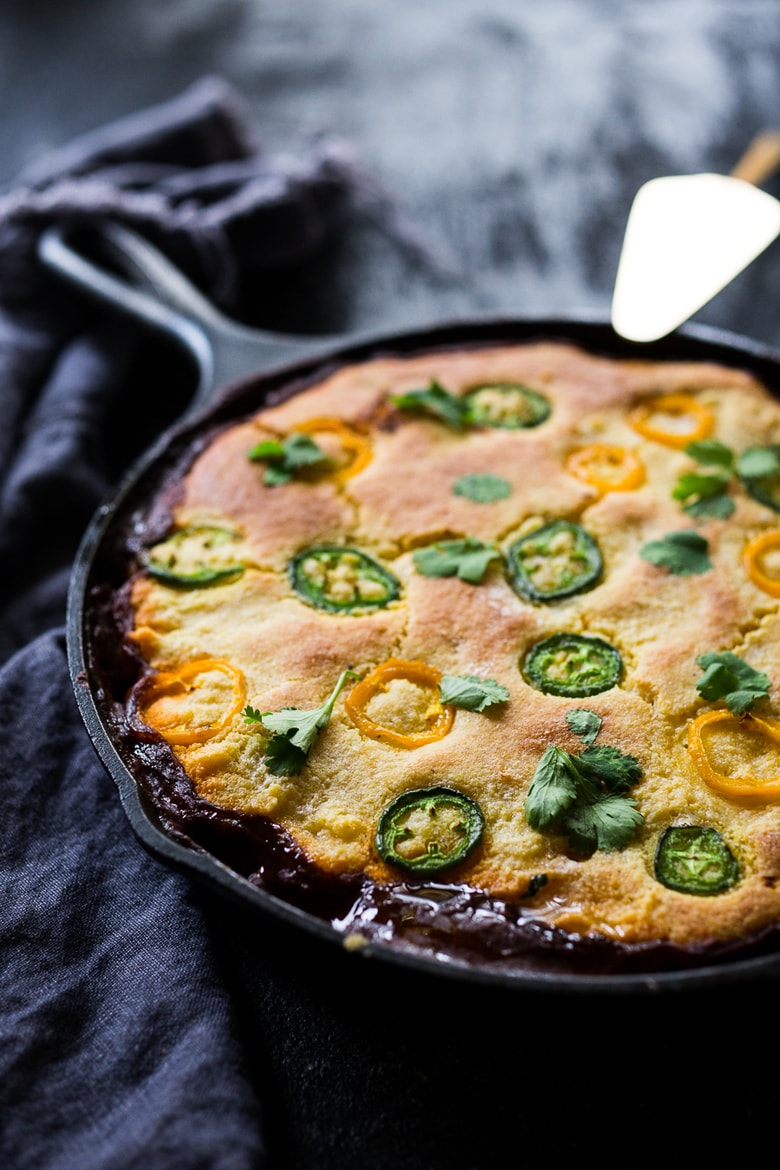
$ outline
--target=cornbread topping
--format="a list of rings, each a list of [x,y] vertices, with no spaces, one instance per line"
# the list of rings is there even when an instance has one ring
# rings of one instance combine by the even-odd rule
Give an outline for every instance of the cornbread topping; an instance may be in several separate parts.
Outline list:
[[[165,528],[151,526],[123,594],[129,616],[124,637],[142,668],[124,697],[128,742],[144,784],[179,834],[220,855],[252,881],[321,912],[350,938],[405,938],[410,947],[478,946],[498,960],[559,942],[568,962],[581,946],[641,954],[662,947],[680,964],[762,939],[780,923],[780,664],[780,404],[748,373],[709,363],[619,360],[556,342],[542,341],[371,359],[329,372],[302,389],[221,428],[197,449],[166,492]]]

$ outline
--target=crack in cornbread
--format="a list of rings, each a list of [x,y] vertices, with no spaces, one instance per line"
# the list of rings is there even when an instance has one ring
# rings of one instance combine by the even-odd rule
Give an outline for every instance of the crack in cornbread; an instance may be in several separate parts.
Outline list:
[[[479,844],[444,879],[522,906],[522,914],[575,936],[594,935],[628,944],[663,942],[692,947],[750,937],[780,921],[780,800],[760,796],[729,798],[706,782],[688,747],[688,723],[709,706],[697,690],[700,654],[731,651],[772,680],[760,712],[778,717],[778,600],[757,586],[744,567],[744,546],[756,535],[780,527],[779,514],[734,483],[728,488],[734,514],[692,516],[672,494],[679,480],[694,468],[685,430],[712,421],[706,435],[736,452],[780,443],[780,405],[748,374],[710,363],[616,361],[553,341],[367,361],[339,370],[285,401],[223,430],[196,458],[181,483],[171,531],[214,527],[232,532],[228,555],[245,569],[203,586],[179,588],[142,569],[132,581],[133,641],[153,673],[174,674],[193,663],[219,661],[241,673],[248,706],[260,713],[319,708],[345,668],[365,676],[392,659],[425,664],[442,675],[497,680],[510,697],[481,711],[457,708],[447,734],[415,747],[365,734],[347,714],[348,683],[296,774],[278,774],[268,765],[269,730],[238,712],[208,724],[203,739],[170,745],[201,798],[242,815],[267,817],[282,827],[323,874],[363,874],[382,887],[404,876],[377,849],[377,828],[384,811],[403,793],[446,787],[476,803],[485,821]],[[566,716],[583,707],[600,719],[599,741],[636,760],[642,775],[629,792],[642,821],[627,845],[582,852],[562,832],[531,828],[525,805],[536,770],[550,744],[574,755],[583,748]],[[574,522],[594,540],[604,565],[587,586],[545,602],[514,589],[506,558],[516,541],[556,521]],[[619,653],[623,673],[609,689],[580,699],[546,693],[528,681],[522,666],[533,646],[562,632],[604,639]],[[712,896],[680,892],[657,879],[654,858],[663,832],[681,824],[716,830],[738,862],[738,880]],[[503,424],[451,426],[431,413],[392,406],[392,400],[434,383],[463,404],[476,386],[522,385],[549,402],[549,414],[530,426],[504,426],[512,402],[490,389],[491,418]],[[261,438],[308,433],[332,460],[272,485],[248,452]],[[414,551],[467,537],[500,550],[478,582],[420,572]],[[715,748],[719,770],[780,775],[780,746],[722,725]],[[409,680],[387,688],[368,713],[394,731],[416,732],[431,717],[431,697]],[[705,540],[710,569],[684,576],[643,558],[645,545],[690,528]],[[201,726],[212,706],[206,669],[166,701],[169,720]],[[510,490],[478,502],[453,489],[466,476],[499,477]],[[300,557],[315,587],[327,591],[334,609],[323,609],[294,588],[289,565]],[[397,591],[382,605],[382,588],[351,550],[372,559],[398,583]],[[574,474],[571,456],[590,447],[588,475]],[[323,568],[310,549],[348,553]],[[625,473],[615,452],[630,452],[633,462]],[[359,436],[339,450],[339,433]],[[674,394],[684,403],[653,407]],[[165,540],[151,554],[165,557]]]

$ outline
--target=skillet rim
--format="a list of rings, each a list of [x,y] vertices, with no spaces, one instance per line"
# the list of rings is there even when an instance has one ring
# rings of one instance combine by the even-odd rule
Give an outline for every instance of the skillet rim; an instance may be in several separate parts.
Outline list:
[[[78,708],[93,747],[117,787],[121,805],[139,841],[160,861],[240,905],[344,952],[344,936],[330,923],[249,882],[214,855],[187,847],[165,833],[152,819],[135,777],[119,754],[92,688],[86,626],[89,595],[95,563],[131,500],[149,479],[181,444],[190,443],[196,433],[254,407],[290,382],[308,383],[309,376],[335,363],[346,364],[382,354],[401,354],[457,346],[544,339],[573,343],[587,350],[620,358],[711,361],[751,371],[780,399],[780,349],[716,327],[688,325],[653,343],[637,344],[620,337],[603,315],[576,314],[549,316],[474,316],[445,320],[414,329],[323,339],[321,351],[308,340],[300,355],[263,369],[262,334],[258,334],[258,371],[215,389],[209,402],[162,432],[131,466],[86,527],[72,567],[67,603],[66,630],[68,666]],[[351,952],[357,957],[377,959],[422,974],[533,992],[651,994],[726,985],[780,974],[780,951],[671,970],[594,973],[510,969],[409,951],[395,945],[373,940]]]

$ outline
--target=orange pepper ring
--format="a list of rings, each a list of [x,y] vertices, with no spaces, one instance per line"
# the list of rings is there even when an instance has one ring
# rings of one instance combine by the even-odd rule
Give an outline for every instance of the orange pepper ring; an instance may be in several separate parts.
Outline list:
[[[721,722],[743,724],[749,721],[755,724],[762,735],[780,743],[780,722],[765,720],[749,712],[741,718],[724,709],[713,709],[705,712],[689,723],[688,740],[688,749],[701,776],[709,786],[728,796],[745,797],[759,797],[765,799],[780,799],[780,778],[764,781],[751,775],[733,778],[714,770],[708,758],[701,733],[704,727]]]
[[[362,733],[374,739],[406,748],[415,748],[442,739],[451,729],[454,718],[454,711],[451,705],[440,704],[440,710],[430,732],[406,735],[384,727],[367,716],[365,709],[373,697],[386,690],[386,684],[396,679],[405,679],[421,686],[437,690],[443,674],[437,669],[417,660],[407,661],[390,658],[364,678],[351,690],[344,703],[344,711]]]
[[[639,405],[629,414],[629,423],[637,432],[645,437],[663,444],[681,449],[691,442],[705,438],[711,433],[714,423],[714,417],[711,411],[690,394],[676,393],[658,396]],[[654,413],[667,413],[682,417],[689,416],[694,424],[691,429],[682,433],[667,430],[652,424],[649,420]]]
[[[371,446],[367,439],[352,427],[337,418],[327,417],[316,417],[297,424],[290,428],[292,432],[311,434],[318,432],[330,433],[336,435],[350,459],[348,464],[328,477],[341,482],[352,477],[370,463],[372,456]]]
[[[761,556],[767,552],[780,549],[780,530],[772,530],[760,534],[755,537],[746,545],[743,556],[743,562],[748,576],[755,585],[770,595],[776,597],[780,597],[780,578],[769,576],[761,567]]]
[[[225,715],[218,724],[197,730],[187,731],[183,730],[171,733],[158,731],[173,746],[184,746],[195,743],[202,743],[214,737],[227,727],[236,714],[244,708],[246,694],[244,675],[239,669],[222,660],[216,659],[202,659],[185,664],[176,670],[159,673],[151,677],[144,688],[139,708],[139,716],[143,719],[145,711],[156,698],[170,689],[183,684],[200,674],[212,671],[219,671],[233,678],[233,701]],[[157,730],[151,723],[144,719],[147,724]]]
[[[645,474],[644,465],[635,451],[614,444],[597,443],[582,447],[572,452],[567,459],[566,466],[573,475],[602,492],[633,490],[644,482]],[[605,478],[592,469],[592,464],[605,463],[623,469],[623,476],[618,479]]]

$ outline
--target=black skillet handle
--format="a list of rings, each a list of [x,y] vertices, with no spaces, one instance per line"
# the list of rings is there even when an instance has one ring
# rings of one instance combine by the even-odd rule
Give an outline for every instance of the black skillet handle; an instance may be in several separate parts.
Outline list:
[[[198,384],[188,409],[188,414],[209,400],[213,392],[252,374],[258,374],[328,348],[325,339],[299,337],[260,331],[238,324],[218,311],[163,254],[139,234],[114,223],[102,222],[89,228],[89,255],[80,245],[86,230],[52,227],[42,234],[37,254],[44,265],[91,297],[178,341],[195,361],[198,372]],[[106,259],[104,264],[93,258],[97,254]]]

